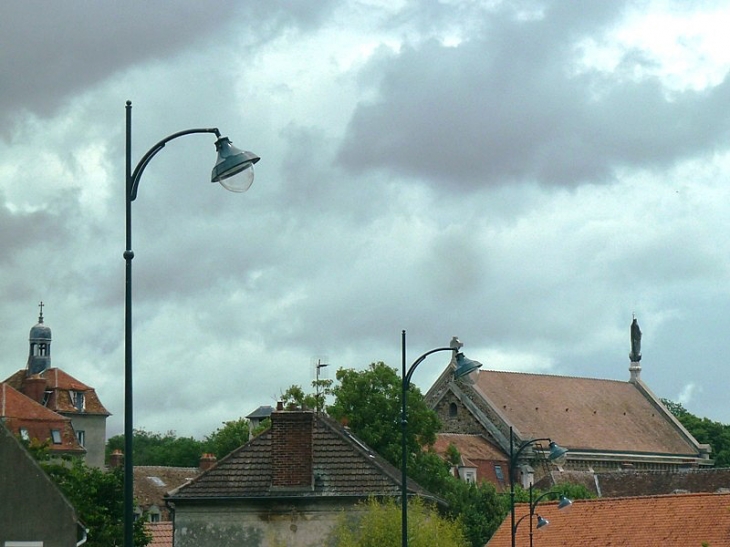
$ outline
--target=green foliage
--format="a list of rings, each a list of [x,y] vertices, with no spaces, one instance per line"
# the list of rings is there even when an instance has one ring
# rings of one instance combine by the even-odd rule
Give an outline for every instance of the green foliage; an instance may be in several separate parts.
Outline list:
[[[243,417],[235,420],[224,422],[223,427],[219,428],[205,439],[204,446],[206,452],[213,453],[219,460],[247,442],[249,438],[249,421]]]
[[[254,429],[252,433],[252,437],[258,436],[260,434],[267,430],[271,427],[271,419],[269,418],[265,418],[265,419],[261,421],[259,425]]]
[[[399,547],[401,543],[401,507],[392,499],[380,502],[372,499],[360,505],[359,510],[342,513],[337,525],[331,533],[327,543],[328,547]],[[408,526],[409,546],[414,547],[466,547],[468,544],[462,532],[460,522],[443,517],[417,497],[408,503]]]
[[[457,517],[461,520],[467,540],[472,547],[482,547],[495,532],[509,512],[509,497],[498,493],[494,485],[484,482],[478,484],[468,483],[454,478],[448,485],[448,490],[441,492],[448,505],[447,514],[453,518]]]
[[[286,391],[282,393],[280,399],[287,410],[298,409],[311,409],[320,412],[324,410],[324,403],[327,396],[332,394],[332,388],[333,380],[329,379],[320,379],[310,383],[316,392],[306,394],[301,386],[295,385],[290,386]]]
[[[662,399],[663,403],[667,408],[697,440],[701,443],[709,444],[712,448],[711,457],[714,459],[716,467],[726,467],[730,466],[730,425],[725,425],[721,423],[713,421],[707,418],[700,418],[692,414],[680,403],[676,403],[666,399]]]
[[[447,462],[454,466],[459,465],[461,459],[461,455],[459,450],[453,443],[449,443],[445,453],[445,458]]]
[[[42,462],[41,465],[74,507],[80,520],[89,529],[87,547],[111,547],[123,545],[123,475],[121,470],[105,471],[87,466],[82,460],[73,458],[70,462],[60,463]],[[142,519],[134,523],[134,546],[143,547],[149,543],[150,539],[145,532]]]
[[[336,402],[327,408],[329,415],[338,420],[347,424],[357,436],[393,464],[400,467],[401,453],[401,425],[400,421],[402,384],[396,370],[381,362],[373,363],[366,370],[338,369],[336,376],[340,384],[331,390]],[[436,413],[429,409],[419,389],[411,384],[408,391],[407,426],[407,443],[409,458],[409,468],[424,446],[432,446],[440,426]]]
[[[169,431],[165,434],[153,433],[142,430],[135,430],[133,440],[133,461],[134,465],[189,467],[198,467],[201,455],[206,451],[204,442],[190,437],[177,437],[173,431]],[[124,451],[124,435],[117,435],[109,439],[107,443],[107,454],[116,449]]]

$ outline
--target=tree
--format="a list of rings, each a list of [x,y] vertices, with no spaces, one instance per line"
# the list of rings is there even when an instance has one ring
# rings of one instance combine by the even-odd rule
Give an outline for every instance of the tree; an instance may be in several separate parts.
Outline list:
[[[249,421],[243,417],[238,419],[229,421],[223,423],[223,427],[219,428],[214,432],[206,437],[204,444],[206,451],[212,453],[219,459],[227,455],[244,444],[249,440]]]
[[[508,496],[500,495],[491,483],[483,482],[476,484],[455,479],[449,483],[446,491],[441,493],[448,504],[447,514],[453,518],[458,516],[463,525],[465,535],[471,547],[482,547],[499,527],[510,510]]]
[[[200,458],[205,451],[204,442],[190,437],[177,437],[174,431],[169,431],[165,434],[153,433],[142,430],[134,430],[133,443],[134,450],[133,459],[134,465],[189,467],[198,467]],[[107,454],[116,449],[124,450],[124,435],[117,435],[109,439],[107,443]]]
[[[712,448],[711,456],[714,460],[717,467],[725,467],[730,466],[730,426],[704,418],[700,418],[690,412],[680,403],[673,402],[667,399],[661,399],[665,406],[699,442],[709,444]]]
[[[357,436],[394,465],[400,467],[401,453],[401,425],[400,421],[402,384],[396,370],[381,362],[371,363],[367,370],[339,369],[335,375],[340,384],[331,389],[336,401],[327,409],[330,416],[348,425]],[[411,464],[422,450],[422,446],[429,446],[434,443],[440,424],[436,413],[428,408],[419,389],[411,384],[408,391],[407,428],[407,445],[409,457],[408,468],[412,469]]]
[[[82,460],[74,458],[70,462],[62,463],[45,461],[41,465],[53,481],[60,489],[76,510],[78,518],[89,529],[87,547],[114,547],[123,545],[123,475],[120,468],[106,472],[86,465]],[[151,539],[145,532],[143,519],[139,519],[134,524],[134,547],[145,547]]]
[[[327,547],[398,547],[401,543],[401,510],[394,500],[390,499],[381,502],[371,499],[360,505],[359,510],[342,513],[337,525],[330,534],[327,543]],[[458,520],[452,520],[444,517],[417,497],[408,504],[409,544],[413,547],[467,547],[467,543]]]

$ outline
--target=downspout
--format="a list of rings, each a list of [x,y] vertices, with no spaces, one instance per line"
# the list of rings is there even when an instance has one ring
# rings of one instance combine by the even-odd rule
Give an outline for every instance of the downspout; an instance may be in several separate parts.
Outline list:
[[[76,543],[76,546],[78,547],[86,543],[88,538],[88,530],[79,523],[77,523],[82,532],[83,536],[81,540]]]

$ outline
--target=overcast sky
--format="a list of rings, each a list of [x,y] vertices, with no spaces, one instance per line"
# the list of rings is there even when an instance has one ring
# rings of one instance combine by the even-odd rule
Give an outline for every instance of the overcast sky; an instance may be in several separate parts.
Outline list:
[[[730,208],[730,4],[726,1],[393,0],[179,1],[174,4],[27,0],[0,5],[0,380],[25,367],[29,334],[43,300],[45,322],[53,331],[52,364],[95,388],[109,411],[108,435],[122,432],[124,351],[124,215],[125,101],[132,100],[133,163],[157,141],[184,128],[217,127],[237,146],[261,155],[250,191],[235,195],[208,181],[215,156],[213,135],[190,135],[170,143],[145,170],[133,209],[135,427],[199,437],[276,399],[292,383],[309,387],[317,360],[331,365],[322,374],[332,379],[337,368],[362,368],[377,360],[400,368],[401,330],[407,329],[409,361],[459,335],[467,355],[492,369],[628,380],[631,317],[635,313],[643,332],[642,378],[658,396],[681,402],[695,414],[729,424]],[[427,358],[412,379],[425,392],[449,360],[444,352]]]

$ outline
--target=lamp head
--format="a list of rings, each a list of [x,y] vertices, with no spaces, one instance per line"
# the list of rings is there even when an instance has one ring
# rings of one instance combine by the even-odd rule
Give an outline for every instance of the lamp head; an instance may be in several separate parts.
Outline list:
[[[566,454],[568,453],[568,449],[560,446],[555,442],[551,441],[549,445],[550,451],[548,456],[549,460],[555,463],[560,463],[564,462],[566,458]]]
[[[561,510],[569,508],[574,503],[570,499],[563,495],[561,495],[558,505],[558,509]]]
[[[454,372],[454,378],[458,379],[467,375],[475,370],[479,369],[483,365],[477,361],[472,360],[465,357],[462,352],[457,353],[455,358],[456,362],[456,368]]]
[[[241,150],[233,146],[230,140],[226,137],[219,137],[215,144],[218,153],[218,157],[211,175],[211,182],[218,182],[229,191],[241,193],[249,189],[253,182],[254,175],[253,166],[260,158],[251,152]]]
[[[539,529],[545,526],[549,525],[549,521],[539,515],[537,517],[537,523],[536,528]]]

